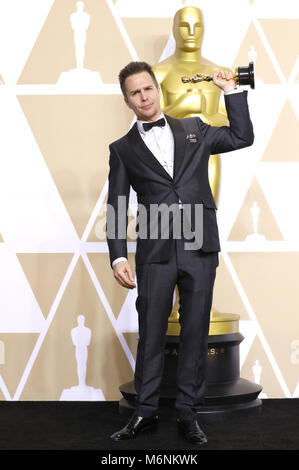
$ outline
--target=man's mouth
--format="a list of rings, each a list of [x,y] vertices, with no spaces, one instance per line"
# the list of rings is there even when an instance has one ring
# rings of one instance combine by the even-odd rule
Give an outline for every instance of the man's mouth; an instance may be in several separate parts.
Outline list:
[[[144,106],[143,105],[142,109],[145,110],[149,109],[152,105],[153,104],[149,104]]]

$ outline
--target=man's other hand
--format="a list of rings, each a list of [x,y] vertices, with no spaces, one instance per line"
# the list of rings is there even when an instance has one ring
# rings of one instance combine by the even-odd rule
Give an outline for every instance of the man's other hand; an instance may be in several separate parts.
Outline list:
[[[134,279],[131,268],[128,262],[129,261],[120,261],[114,265],[113,269],[113,273],[115,278],[120,285],[127,288],[132,289],[136,287],[136,284],[134,283]]]

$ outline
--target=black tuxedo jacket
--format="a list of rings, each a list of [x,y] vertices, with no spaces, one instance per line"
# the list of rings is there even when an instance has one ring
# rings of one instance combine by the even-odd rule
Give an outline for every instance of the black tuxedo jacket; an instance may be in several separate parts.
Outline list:
[[[254,138],[247,102],[247,90],[236,94],[225,95],[225,103],[230,126],[215,127],[206,124],[198,117],[179,119],[175,119],[169,116],[165,116],[172,130],[174,138],[174,171],[173,178],[169,175],[145,144],[139,133],[136,123],[126,135],[110,145],[110,163],[106,226],[107,232],[107,239],[111,263],[117,258],[122,256],[127,257],[127,247],[126,232],[128,219],[127,211],[131,186],[137,194],[137,201],[149,211],[150,204],[165,204],[169,206],[179,203],[179,198],[183,204],[189,204],[191,209],[191,229],[194,230],[195,204],[203,204],[203,237],[201,249],[206,252],[215,252],[220,251],[220,247],[216,216],[216,207],[209,183],[208,170],[209,155],[232,151],[252,145]],[[173,254],[175,240],[172,236],[172,222],[170,210],[169,229],[169,239],[161,238],[155,239],[139,237],[140,225],[136,224],[137,239],[135,264],[166,261]]]

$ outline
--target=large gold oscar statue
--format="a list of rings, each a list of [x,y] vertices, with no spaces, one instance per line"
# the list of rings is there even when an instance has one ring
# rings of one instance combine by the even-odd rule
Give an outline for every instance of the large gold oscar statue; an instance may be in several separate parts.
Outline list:
[[[175,15],[173,25],[173,33],[176,43],[176,48],[174,54],[158,64],[152,67],[161,89],[161,103],[163,112],[175,118],[182,118],[194,116],[198,116],[205,122],[214,126],[228,125],[225,107],[221,102],[221,90],[211,81],[183,84],[182,76],[190,76],[200,73],[206,75],[211,75],[218,70],[232,71],[230,69],[217,65],[202,57],[201,51],[204,29],[202,13],[199,8],[188,6],[179,10]],[[225,334],[237,332],[239,315],[233,314],[223,314],[212,309],[210,320],[210,329],[209,334]],[[209,179],[211,188],[216,204],[218,203],[220,186],[221,168],[220,155],[211,155],[209,162]],[[176,300],[168,324],[167,335],[179,335],[180,330],[179,319],[179,294],[176,286]]]

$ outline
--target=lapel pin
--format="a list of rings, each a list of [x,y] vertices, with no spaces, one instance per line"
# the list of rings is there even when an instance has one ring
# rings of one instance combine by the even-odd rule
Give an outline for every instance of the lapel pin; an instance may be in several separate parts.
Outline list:
[[[186,137],[187,141],[188,139],[190,143],[195,143],[197,142],[197,138],[196,134],[188,134]]]

